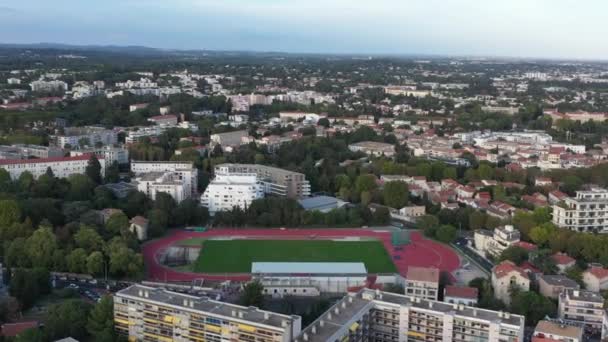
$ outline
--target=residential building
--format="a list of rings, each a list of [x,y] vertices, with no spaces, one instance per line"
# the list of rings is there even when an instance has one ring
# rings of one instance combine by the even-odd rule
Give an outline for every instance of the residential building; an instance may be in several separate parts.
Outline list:
[[[460,304],[471,306],[476,306],[478,302],[478,289],[473,287],[449,285],[444,288],[444,295],[443,300],[445,303]]]
[[[575,281],[563,275],[541,275],[537,278],[539,293],[548,298],[558,299],[560,294],[565,290],[572,289],[576,290],[580,288],[580,285]]]
[[[310,185],[304,174],[283,169],[257,164],[220,164],[215,166],[214,175],[253,174],[257,175],[259,181],[262,182],[264,193],[269,194],[297,199],[310,196]]]
[[[185,192],[189,192],[191,195],[186,198],[197,195],[198,174],[198,170],[192,162],[168,161],[131,161],[131,171],[138,177],[145,173],[156,172],[154,173],[166,172],[171,173],[171,178],[181,183]]]
[[[104,146],[99,148],[90,148],[74,150],[70,150],[70,156],[79,156],[85,154],[95,154],[98,158],[103,157],[108,165],[108,166],[115,162],[119,164],[129,164],[129,153],[128,149],[120,147],[108,146]]]
[[[575,198],[568,197],[564,199],[563,203],[553,205],[553,223],[559,227],[581,232],[595,232],[604,233],[608,232],[608,190],[604,189],[595,188],[587,191],[577,191]]]
[[[158,116],[154,116],[147,119],[148,121],[153,123],[157,125],[176,125],[178,121],[178,120],[177,116],[173,115],[160,115]]]
[[[532,336],[531,342],[584,342],[583,338],[584,330],[582,326],[578,324],[566,324],[562,322],[554,320],[542,320],[538,322],[536,327]]]
[[[53,136],[56,146],[63,148],[70,148],[85,147],[87,146],[92,147],[99,144],[104,145],[113,145],[117,143],[117,134],[115,131],[106,129],[101,127],[86,126],[88,127],[75,127],[65,128],[64,132],[65,133]]]
[[[223,148],[231,147],[233,148],[249,142],[249,134],[247,130],[241,130],[239,131],[235,131],[231,132],[221,133],[214,134],[210,136],[211,144],[214,145],[219,145]]]
[[[256,174],[252,173],[235,174],[235,173],[228,174],[216,173],[215,177],[206,188],[200,199],[201,205],[207,207],[212,216],[219,211],[228,211],[236,207],[243,209],[248,208],[253,200],[263,198],[264,196],[263,186]]]
[[[432,300],[438,300],[440,271],[436,268],[430,268],[409,266],[407,272],[405,286],[405,295],[412,296]]]
[[[60,91],[64,92],[68,90],[68,84],[65,82],[57,80],[48,81],[42,80],[38,80],[30,83],[30,85],[32,92],[51,92]]]
[[[150,198],[155,200],[158,193],[164,193],[169,194],[177,204],[192,196],[192,191],[190,181],[183,178],[179,172],[174,172],[169,171],[165,172],[150,172],[141,174],[135,177],[134,183],[137,187],[137,190],[145,194]]]
[[[248,341],[271,342],[291,342],[301,332],[301,318],[297,316],[289,316],[261,310],[254,307],[246,307],[213,300],[206,297],[198,297],[140,285],[133,285],[114,294],[114,324],[116,332],[132,341],[173,341],[177,342],[196,341]]]
[[[409,206],[399,209],[399,214],[403,216],[412,217],[417,217],[424,216],[426,213],[426,207],[424,206]]]
[[[604,306],[604,298],[597,292],[585,290],[566,290],[559,296],[558,313],[558,317],[566,321],[583,324],[587,328],[601,331],[606,314]]]
[[[362,152],[369,155],[380,156],[392,157],[395,153],[395,148],[392,144],[370,141],[364,141],[356,143],[348,145],[349,150],[356,152]]]
[[[529,291],[530,287],[530,279],[527,273],[522,269],[510,261],[503,261],[493,268],[491,277],[491,281],[494,291],[494,296],[508,305],[510,304],[510,295],[512,291],[512,288],[517,288],[523,291]]]
[[[582,275],[583,281],[587,290],[597,292],[608,289],[608,269],[606,268],[596,266],[592,266],[585,270]]]
[[[130,225],[129,230],[135,234],[140,241],[147,239],[147,234],[149,226],[149,220],[142,216],[137,216],[133,217],[130,221]]]
[[[8,146],[0,145],[0,159],[17,159],[40,158],[49,158],[64,157],[64,152],[61,148],[42,146],[38,145],[20,144],[15,144]]]
[[[81,155],[83,156],[71,157],[64,157],[46,158],[34,159],[12,160],[0,160],[0,168],[4,169],[9,172],[11,179],[16,180],[23,172],[28,171],[36,178],[46,173],[47,169],[50,168],[53,172],[54,176],[60,178],[66,178],[73,174],[84,174],[89,161],[91,157],[90,155]],[[105,160],[102,158],[98,158],[101,168],[101,172],[102,176],[105,175]]]
[[[556,253],[551,256],[558,270],[558,273],[563,273],[568,269],[576,264],[576,260],[568,255],[568,254],[560,252]]]
[[[350,293],[338,302],[302,331],[302,332],[293,342],[378,341],[439,341],[448,342],[481,340],[490,342],[509,341],[524,341],[524,320],[523,316],[471,307],[460,304],[451,304],[414,297],[366,289],[356,293]]]
[[[498,256],[507,248],[520,242],[520,232],[511,225],[505,225],[507,226],[498,227],[492,232],[485,230],[479,230],[475,231],[474,235],[475,249],[482,255]]]

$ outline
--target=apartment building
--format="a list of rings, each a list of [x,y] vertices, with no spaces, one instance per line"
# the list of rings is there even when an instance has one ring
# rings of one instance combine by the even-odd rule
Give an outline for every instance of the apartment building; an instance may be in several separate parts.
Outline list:
[[[89,146],[95,146],[99,144],[104,145],[113,145],[117,143],[117,134],[115,131],[106,129],[102,127],[87,126],[89,127],[74,127],[66,128],[63,134],[60,134],[53,136],[56,146],[62,148],[66,148],[68,147],[73,148]]]
[[[554,320],[543,320],[538,322],[531,339],[532,342],[582,342],[584,330],[582,326],[575,324],[566,324],[562,320],[562,322]]]
[[[64,91],[68,91],[68,84],[65,82],[57,80],[48,81],[42,80],[38,80],[30,83],[30,85],[32,92],[41,92]]]
[[[492,271],[491,280],[492,286],[494,290],[494,296],[508,305],[511,299],[510,296],[512,288],[518,288],[522,291],[529,291],[530,287],[530,279],[527,273],[521,268],[517,266],[511,261],[504,261],[494,267]]]
[[[456,304],[451,304],[419,298],[367,289],[364,289],[357,293],[350,293],[323,314],[303,331],[294,341],[298,342],[373,341],[435,341],[439,342],[481,341],[495,342],[504,341],[524,341],[524,316],[482,309]]]
[[[395,153],[395,148],[392,144],[370,141],[357,142],[359,143],[350,144],[348,147],[352,152],[362,152],[369,155],[377,156],[381,156],[392,157]]]
[[[224,148],[229,147],[237,147],[248,142],[249,140],[249,135],[248,131],[244,130],[236,131],[231,132],[221,133],[214,134],[210,136],[211,144],[214,145],[220,145]]]
[[[505,249],[520,242],[521,233],[511,225],[504,226],[495,228],[493,232],[485,230],[479,230],[475,231],[474,236],[475,248],[480,254],[484,255],[499,256]]]
[[[258,179],[263,185],[265,193],[274,195],[287,197],[295,199],[310,196],[310,184],[305,178],[304,174],[283,169],[263,165],[253,164],[220,164],[216,166],[214,171],[215,175],[234,175],[253,174],[257,175]]]
[[[254,307],[245,307],[212,300],[205,297],[198,297],[140,285],[133,285],[116,293],[114,297],[114,318],[115,328],[119,335],[127,337],[131,341],[159,341],[163,342],[208,341],[235,341],[288,342],[293,340],[301,331],[301,318],[297,316],[289,316],[261,310]]]
[[[28,171],[36,178],[46,173],[47,169],[50,168],[53,172],[54,176],[60,178],[66,178],[73,174],[84,174],[88,165],[90,159],[90,155],[81,155],[83,156],[71,157],[64,157],[46,158],[34,159],[12,160],[0,160],[0,168],[4,169],[9,172],[11,179],[16,180],[24,172]],[[101,168],[101,172],[102,176],[105,175],[105,160],[102,158],[98,158]]]
[[[188,197],[197,195],[198,173],[198,169],[194,167],[192,162],[159,161],[158,161],[131,161],[131,170],[135,175],[136,177],[140,177],[144,174],[149,173],[169,173],[174,181],[182,184],[184,191],[190,193]]]
[[[64,151],[59,148],[36,145],[22,144],[15,144],[8,146],[0,146],[0,159],[18,159],[39,158],[47,158],[64,157]]]
[[[161,192],[170,195],[178,204],[184,200],[190,198],[192,194],[188,181],[181,177],[180,173],[174,172],[150,172],[141,174],[135,178],[134,183],[137,187],[137,190],[145,194],[151,199],[156,200],[156,196]]]
[[[250,173],[245,174],[232,174],[228,175],[222,174],[217,174],[207,187],[200,199],[201,205],[207,207],[211,216],[220,211],[227,211],[237,207],[244,209],[250,206],[251,202],[256,199],[264,198],[263,184],[258,179],[257,175]]]
[[[587,328],[601,331],[606,317],[606,311],[604,307],[604,299],[599,293],[585,290],[566,290],[559,296],[558,313],[558,317],[566,321],[584,324]]]
[[[569,197],[564,199],[563,203],[559,204],[553,205],[553,223],[559,227],[581,232],[595,232],[604,233],[608,232],[608,190],[597,188],[585,191],[578,191],[573,199]]]
[[[563,275],[540,275],[537,280],[538,284],[538,290],[540,294],[544,296],[549,298],[558,299],[560,294],[564,291],[570,289],[578,290],[581,286],[575,281]]]
[[[108,166],[115,162],[119,164],[129,164],[129,152],[126,148],[110,146],[105,146],[100,148],[94,148],[75,150],[70,150],[70,156],[78,156],[86,154],[95,154],[98,158],[103,157],[108,165]]]
[[[478,302],[478,289],[473,287],[461,286],[447,285],[444,290],[444,296],[443,301],[447,303],[451,303],[462,304],[470,306],[476,306]]]
[[[440,271],[436,268],[431,268],[417,267],[409,266],[407,272],[405,286],[405,295],[412,296],[432,300],[438,300]]]

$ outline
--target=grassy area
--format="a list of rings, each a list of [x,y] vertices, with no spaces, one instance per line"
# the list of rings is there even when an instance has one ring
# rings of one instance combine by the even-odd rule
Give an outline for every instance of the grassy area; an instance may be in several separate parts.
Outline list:
[[[363,262],[370,273],[391,273],[397,271],[390,256],[380,241],[337,241],[319,240],[315,241],[301,240],[232,240],[226,241],[210,240],[204,242],[202,251],[194,265],[194,270],[198,272],[211,273],[249,273],[251,269],[251,262]]]
[[[208,240],[205,238],[198,237],[196,238],[192,238],[179,241],[175,243],[175,245],[180,246],[199,246],[206,240]]]

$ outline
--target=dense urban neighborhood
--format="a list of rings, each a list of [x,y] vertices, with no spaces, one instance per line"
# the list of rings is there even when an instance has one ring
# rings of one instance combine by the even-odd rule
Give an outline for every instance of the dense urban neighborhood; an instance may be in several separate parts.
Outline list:
[[[0,47],[0,303],[1,341],[416,341],[601,341],[608,335],[608,64],[597,62],[530,60],[499,58],[400,57],[158,50],[145,48]]]

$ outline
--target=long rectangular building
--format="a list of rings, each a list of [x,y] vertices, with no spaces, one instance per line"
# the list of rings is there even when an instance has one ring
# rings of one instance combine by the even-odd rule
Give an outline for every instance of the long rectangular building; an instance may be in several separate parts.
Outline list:
[[[55,177],[62,178],[66,178],[73,174],[84,174],[89,161],[91,157],[90,155],[83,155],[72,157],[61,157],[34,159],[12,160],[0,160],[0,168],[4,169],[9,172],[11,179],[16,180],[24,172],[28,171],[36,178],[46,173],[48,167],[52,170]],[[103,157],[97,157],[101,167],[101,175],[105,175],[105,161]]]
[[[231,175],[256,174],[259,181],[263,182],[265,187],[265,192],[271,194],[295,199],[310,196],[310,185],[304,174],[274,167],[264,165],[252,164],[227,164],[216,165],[214,170],[216,175]]]
[[[285,342],[292,341],[301,332],[301,317],[278,314],[253,307],[245,307],[217,301],[204,297],[198,297],[140,285],[133,285],[116,293],[114,297],[114,315],[115,329],[120,335],[125,336],[131,341],[159,341],[163,342],[208,341],[244,341],[267,342]]]
[[[515,342],[524,340],[524,316],[482,309],[458,304],[453,304],[367,289],[363,289],[359,293],[347,295],[301,332],[294,342],[399,341],[399,342],[412,341],[462,342],[473,341],[501,342],[506,341]]]

